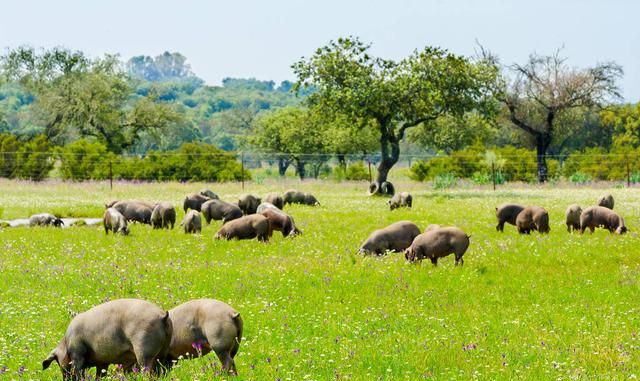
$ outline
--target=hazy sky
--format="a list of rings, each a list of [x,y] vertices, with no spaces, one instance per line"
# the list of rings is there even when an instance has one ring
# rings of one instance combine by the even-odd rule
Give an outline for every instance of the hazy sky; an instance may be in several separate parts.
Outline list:
[[[141,54],[154,56],[166,50],[180,52],[186,56],[196,74],[211,84],[220,84],[223,77],[253,77],[266,80],[294,79],[289,66],[302,56],[309,56],[315,49],[340,36],[355,35],[372,44],[374,54],[389,58],[402,58],[415,49],[430,45],[440,46],[458,54],[473,55],[477,40],[507,63],[524,62],[532,51],[547,55],[562,45],[571,65],[582,67],[613,59],[626,70],[621,85],[626,101],[640,101],[640,0],[537,0],[533,1],[499,0],[436,0],[356,1],[342,0],[306,1],[285,0],[217,1],[78,0],[36,1],[3,1],[0,16],[0,48],[15,47],[24,44],[47,48],[60,45],[96,56],[106,53],[118,53],[125,59]]]

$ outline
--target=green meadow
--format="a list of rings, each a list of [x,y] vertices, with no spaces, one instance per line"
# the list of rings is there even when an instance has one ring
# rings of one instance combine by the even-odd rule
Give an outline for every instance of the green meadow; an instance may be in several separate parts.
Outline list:
[[[168,232],[135,223],[129,236],[106,236],[102,227],[38,228],[0,228],[0,380],[61,380],[57,364],[42,372],[40,363],[57,344],[73,316],[109,299],[141,297],[167,309],[191,299],[207,297],[223,300],[241,312],[245,329],[236,362],[240,380],[451,380],[632,379],[640,375],[640,194],[637,189],[605,189],[511,186],[494,191],[488,188],[463,188],[436,192],[422,183],[397,182],[398,190],[408,190],[414,195],[414,208],[389,211],[385,199],[365,196],[366,183],[300,182],[294,180],[248,183],[243,191],[240,184],[116,183],[112,191],[106,183],[23,182],[0,180],[0,219],[28,218],[32,213],[49,212],[65,217],[101,217],[104,203],[114,199],[139,199],[175,202],[181,221],[183,196],[207,187],[231,202],[244,192],[259,195],[294,188],[314,193],[322,204],[317,208],[299,205],[284,207],[304,233],[296,238],[283,238],[277,231],[268,245],[253,241],[214,241],[220,221],[204,227],[201,235],[185,235],[179,226]],[[427,262],[417,265],[407,263],[400,252],[381,257],[361,257],[356,251],[371,231],[403,219],[413,220],[422,230],[430,223],[459,226],[472,236],[463,267],[455,267],[453,255],[440,260],[436,268]],[[568,204],[592,205],[605,190],[615,195],[615,209],[624,217],[631,233],[620,237],[601,230],[585,235],[567,233],[563,215]],[[508,201],[544,206],[550,212],[551,234],[522,236],[509,224],[503,233],[495,232],[495,205]],[[164,379],[168,380],[197,380],[226,379],[214,354],[198,359],[181,361]],[[140,375],[123,376],[112,365],[106,379],[143,379]]]

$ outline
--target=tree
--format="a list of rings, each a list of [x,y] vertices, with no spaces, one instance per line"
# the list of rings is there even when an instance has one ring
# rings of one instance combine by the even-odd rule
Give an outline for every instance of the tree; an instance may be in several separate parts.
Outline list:
[[[399,160],[400,144],[409,128],[433,121],[446,114],[460,115],[468,111],[490,105],[488,97],[497,74],[495,66],[483,61],[474,63],[463,57],[457,56],[439,48],[427,47],[398,62],[372,57],[369,52],[371,46],[362,43],[358,38],[339,38],[318,49],[308,60],[304,58],[292,66],[298,78],[295,89],[314,87],[317,91],[311,93],[307,99],[310,106],[317,107],[327,115],[341,114],[350,118],[354,125],[361,123],[358,127],[363,128],[373,125],[380,133],[380,147],[381,155],[376,182],[372,187],[378,193],[390,170]]]
[[[187,58],[178,52],[171,53],[166,50],[164,53],[153,58],[149,56],[135,56],[129,59],[126,64],[127,72],[134,78],[140,79],[152,82],[169,81],[177,81],[196,78],[189,64],[186,63]]]
[[[264,114],[255,121],[252,133],[248,140],[253,145],[267,152],[278,154],[278,164],[280,176],[284,175],[288,166],[294,162],[299,179],[304,179],[306,175],[305,165],[309,163],[315,168],[313,177],[317,177],[321,165],[328,160],[329,156],[326,151],[326,141],[322,128],[313,114],[307,109],[288,107]]]
[[[611,107],[601,112],[601,121],[604,126],[612,127],[614,131],[614,135],[613,139],[616,146],[630,146],[634,148],[640,147],[640,102],[634,105],[630,104],[620,105],[615,107]]]
[[[1,59],[3,73],[8,77],[19,81],[27,90],[36,95],[35,103],[44,125],[44,133],[48,140],[57,143],[64,143],[66,136],[75,134],[84,137],[93,137],[107,146],[107,150],[118,153],[131,148],[139,139],[142,131],[156,129],[161,130],[180,119],[172,106],[157,101],[154,92],[131,101],[133,90],[116,56],[106,56],[102,59],[90,60],[81,53],[57,48],[39,54],[32,48],[22,47],[11,51]]]
[[[505,105],[511,123],[529,135],[535,140],[538,182],[545,182],[548,177],[546,158],[547,152],[554,139],[564,134],[565,138],[572,134],[557,129],[557,121],[576,111],[582,114],[591,109],[601,107],[611,99],[620,97],[616,81],[623,73],[622,68],[614,62],[599,64],[592,68],[580,69],[568,67],[565,58],[560,56],[560,50],[549,56],[532,54],[525,65],[515,64],[509,67],[512,77],[504,79],[504,88],[497,96]]]
[[[494,126],[481,115],[475,112],[466,113],[462,116],[447,115],[440,118],[427,126],[412,131],[409,135],[410,140],[415,142],[424,147],[449,153],[461,150],[473,144],[479,144],[485,146],[495,141],[497,132]]]

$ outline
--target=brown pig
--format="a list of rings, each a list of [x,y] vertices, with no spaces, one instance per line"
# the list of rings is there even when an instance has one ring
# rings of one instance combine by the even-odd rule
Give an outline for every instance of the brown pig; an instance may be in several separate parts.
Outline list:
[[[108,208],[105,212],[103,216],[103,224],[105,231],[107,235],[110,229],[114,234],[119,233],[124,235],[128,235],[129,231],[126,220],[123,215],[114,208]]]
[[[445,257],[451,254],[455,254],[455,265],[463,265],[464,262],[462,258],[470,243],[468,235],[462,230],[456,227],[444,227],[436,228],[434,227],[426,232],[417,236],[414,240],[409,248],[405,251],[405,258],[411,262],[428,258],[435,267],[439,258]]]
[[[185,214],[183,221],[181,224],[183,226],[185,233],[189,234],[192,233],[200,233],[202,228],[202,224],[200,214],[197,210],[191,210]]]
[[[257,237],[258,241],[267,242],[271,236],[272,233],[270,223],[267,217],[260,214],[252,214],[230,221],[221,227],[214,237],[216,239],[225,239],[229,240],[234,239],[252,239]]]
[[[516,226],[519,233],[524,234],[530,234],[531,230],[536,230],[542,233],[549,233],[550,231],[548,212],[544,208],[537,206],[526,206],[518,215],[516,219]]]
[[[505,222],[506,222],[512,225],[516,225],[516,220],[517,216],[524,208],[524,206],[516,204],[509,203],[505,203],[495,208],[496,210],[496,215],[498,222],[496,226],[497,231],[503,232]]]
[[[373,231],[361,246],[359,252],[363,254],[372,254],[381,255],[388,251],[392,251],[401,252],[411,245],[415,237],[420,234],[420,230],[412,221],[399,221],[384,228]]]
[[[577,230],[580,230],[580,216],[582,212],[582,208],[577,204],[572,204],[566,209],[565,215],[567,230],[569,232]]]
[[[580,230],[582,234],[588,227],[593,234],[596,227],[602,227],[608,230],[612,233],[623,234],[627,232],[624,220],[622,217],[612,210],[601,206],[593,206],[585,209],[580,216]]]
[[[276,231],[280,231],[284,237],[292,237],[298,235],[302,233],[295,225],[295,223],[292,217],[286,213],[274,207],[265,207],[260,210],[259,214],[263,215],[268,218],[272,229]]]

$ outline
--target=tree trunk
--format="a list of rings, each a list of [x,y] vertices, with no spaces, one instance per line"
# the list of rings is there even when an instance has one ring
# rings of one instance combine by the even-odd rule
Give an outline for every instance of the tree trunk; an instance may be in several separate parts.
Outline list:
[[[282,157],[281,156],[278,160],[278,171],[280,176],[285,176],[287,170],[290,164],[290,161]]]
[[[301,180],[304,180],[305,176],[305,161],[301,159],[295,159],[296,163],[296,169],[297,173]]]
[[[370,194],[388,195],[382,185],[387,181],[388,174],[392,167],[398,162],[400,151],[399,139],[387,132],[387,129],[382,129],[380,141],[381,143],[381,160],[378,166],[376,181],[370,185]]]
[[[538,180],[541,184],[548,180],[548,169],[546,159],[546,153],[549,146],[551,142],[551,136],[548,134],[536,134],[536,148]]]
[[[346,161],[345,154],[337,154],[338,163],[340,167],[344,170],[346,170]]]

